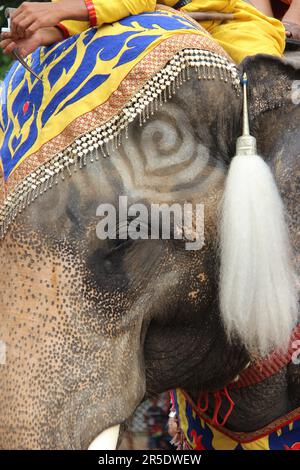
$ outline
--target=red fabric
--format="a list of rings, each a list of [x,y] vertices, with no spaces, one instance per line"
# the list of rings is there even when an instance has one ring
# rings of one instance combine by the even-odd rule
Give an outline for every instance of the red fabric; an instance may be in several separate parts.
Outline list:
[[[92,0],[85,0],[85,3],[88,10],[89,16],[90,26],[93,27],[97,26],[97,16],[94,4]]]
[[[26,101],[23,106],[23,112],[24,116],[26,114],[28,110],[30,105],[29,101]]]
[[[224,426],[228,420],[233,410],[235,404],[230,395],[226,386],[223,390],[220,390],[213,393],[212,394],[214,398],[214,406],[213,417],[211,423],[216,426]],[[209,392],[203,392],[200,396],[197,404],[197,408],[201,413],[205,413],[208,411],[209,403]],[[222,401],[223,395],[229,403],[229,407],[227,412],[221,424],[219,421],[219,413],[222,405]]]
[[[289,5],[291,4],[291,0],[271,0],[273,12],[275,17],[279,19],[283,19],[282,18],[288,9]]]
[[[199,401],[198,399],[198,404],[197,406],[199,410],[203,413],[205,413],[208,409],[209,403],[208,396],[208,392],[203,392],[200,396]],[[204,406],[202,406],[202,403],[204,403]]]
[[[211,421],[212,425],[219,426],[225,426],[232,412],[235,405],[235,404],[230,395],[229,394],[227,387],[225,387],[224,390],[218,391],[214,393],[215,405],[214,410],[213,417]],[[223,421],[220,423],[218,419],[219,414],[222,403],[222,398],[223,394],[229,403],[229,408],[227,412],[224,417]]]

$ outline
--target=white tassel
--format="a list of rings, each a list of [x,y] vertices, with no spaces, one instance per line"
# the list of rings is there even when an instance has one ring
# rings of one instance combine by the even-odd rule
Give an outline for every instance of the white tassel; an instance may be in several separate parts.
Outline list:
[[[275,348],[286,348],[292,330],[297,320],[297,300],[296,277],[293,269],[290,242],[284,215],[284,207],[273,176],[268,166],[256,152],[256,139],[249,134],[247,99],[247,77],[244,77],[244,131],[237,144],[237,154],[232,161],[226,183],[221,209],[220,243],[221,247],[220,304],[223,321],[229,338],[239,337],[249,351],[263,355]]]

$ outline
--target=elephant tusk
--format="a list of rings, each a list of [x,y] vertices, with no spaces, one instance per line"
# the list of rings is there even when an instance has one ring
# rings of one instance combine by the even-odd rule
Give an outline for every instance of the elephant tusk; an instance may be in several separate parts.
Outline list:
[[[90,445],[88,450],[98,450],[96,451],[103,450],[116,450],[119,436],[120,429],[120,425],[116,425],[102,432]]]

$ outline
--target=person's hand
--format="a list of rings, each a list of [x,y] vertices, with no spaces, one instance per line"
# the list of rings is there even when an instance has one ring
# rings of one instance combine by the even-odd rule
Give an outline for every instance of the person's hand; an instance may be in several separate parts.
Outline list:
[[[289,21],[283,21],[286,31],[286,36],[289,38],[293,39],[300,40],[300,25]]]
[[[12,33],[3,33],[1,36],[0,48],[4,49],[3,50],[4,54],[11,54],[15,48],[17,49],[20,55],[25,58],[28,55],[33,52],[39,47],[43,46],[47,46],[59,41],[63,40],[63,36],[61,31],[55,27],[50,28],[43,28],[38,30],[34,33],[28,38],[20,39],[14,39]]]
[[[16,11],[11,14],[11,34],[14,39],[21,39],[28,38],[42,28],[54,26],[58,24],[62,19],[64,15],[62,7],[63,3],[54,3],[24,2]]]
[[[71,20],[84,21],[89,19],[89,13],[84,0],[61,0],[57,3],[24,2],[16,11],[11,14],[11,31],[14,39],[22,39],[27,38],[36,32],[38,29],[52,27],[64,20]]]
[[[2,34],[2,41],[0,42],[0,46],[3,50],[3,53],[8,55],[12,53],[14,49],[17,49],[19,53],[22,57],[25,57],[34,51],[42,45],[41,30],[38,30],[28,38],[20,39],[13,39],[13,36],[8,33]]]

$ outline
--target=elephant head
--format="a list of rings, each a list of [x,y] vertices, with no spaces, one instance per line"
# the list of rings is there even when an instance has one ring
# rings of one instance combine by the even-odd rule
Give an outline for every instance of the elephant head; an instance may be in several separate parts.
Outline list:
[[[133,121],[121,146],[110,150],[110,157],[104,158],[100,151],[93,151],[85,165],[55,185],[18,215],[0,245],[1,259],[1,300],[0,325],[1,337],[7,346],[7,363],[0,368],[0,447],[5,448],[87,448],[97,434],[128,419],[146,395],[178,387],[184,388],[195,397],[201,390],[217,390],[231,382],[250,360],[250,352],[239,335],[228,338],[219,305],[220,250],[218,236],[219,209],[230,161],[235,152],[236,141],[242,130],[242,94],[236,92],[231,83],[217,80],[200,80],[194,71],[189,80],[140,127],[138,118]],[[252,134],[257,138],[259,151],[272,170],[284,202],[293,248],[299,253],[297,198],[297,176],[300,147],[298,124],[300,110],[292,94],[300,77],[299,71],[279,60],[259,56],[245,62],[240,68],[248,74],[250,86],[249,104]],[[112,207],[116,209],[116,234],[121,235],[127,226],[137,233],[134,217],[153,204],[162,204],[182,206],[187,203],[204,207],[204,244],[200,250],[186,250],[186,243],[193,240],[175,236],[176,224],[171,224],[171,236],[165,240],[160,226],[154,239],[127,237],[99,238],[101,217]],[[131,209],[125,221],[120,219],[120,195]],[[139,228],[141,233],[150,233],[151,216]]]

